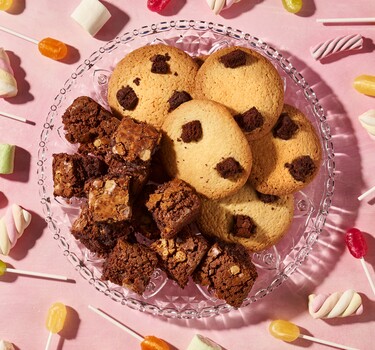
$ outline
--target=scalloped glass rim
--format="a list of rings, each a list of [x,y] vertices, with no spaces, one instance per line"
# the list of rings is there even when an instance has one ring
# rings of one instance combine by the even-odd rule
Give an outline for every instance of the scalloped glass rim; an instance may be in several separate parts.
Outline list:
[[[287,254],[282,265],[277,261],[272,263],[280,266],[269,285],[256,290],[255,285],[249,297],[243,303],[242,308],[259,300],[270,293],[288,279],[305,260],[316,242],[325,224],[334,190],[334,173],[335,167],[333,146],[330,131],[323,108],[320,104],[314,91],[291,63],[278,51],[260,39],[240,30],[207,21],[179,20],[152,24],[123,34],[108,42],[76,68],[60,90],[49,111],[40,136],[38,155],[38,182],[41,202],[48,227],[57,241],[64,254],[81,275],[85,279],[97,289],[116,301],[131,308],[157,315],[175,318],[197,318],[208,317],[228,312],[234,308],[224,303],[217,303],[196,309],[187,307],[182,308],[174,307],[163,308],[124,294],[117,290],[113,290],[85,265],[74,252],[70,250],[69,243],[54,218],[51,204],[54,199],[47,182],[51,180],[48,171],[48,143],[50,134],[54,131],[54,121],[63,114],[59,109],[76,82],[82,76],[105,56],[110,54],[118,47],[126,47],[136,39],[140,42],[136,47],[151,43],[151,39],[158,40],[159,35],[165,36],[165,40],[175,39],[174,45],[183,44],[186,37],[200,34],[200,40],[206,36],[212,39],[227,40],[229,44],[247,46],[261,53],[271,61],[282,75],[291,79],[302,94],[302,98],[307,105],[310,119],[314,122],[320,135],[323,151],[323,163],[320,172],[322,186],[319,190],[319,197],[314,199],[318,203],[316,210],[309,210],[308,195],[300,194],[308,199],[299,201],[301,206],[300,210],[305,212],[304,232],[300,234],[299,240],[293,243],[293,254]],[[274,259],[272,252],[264,254],[261,258],[263,263],[267,264],[267,259]],[[255,260],[262,254],[254,254]],[[215,45],[211,45],[211,51],[215,50]],[[191,50],[197,48],[194,43]]]

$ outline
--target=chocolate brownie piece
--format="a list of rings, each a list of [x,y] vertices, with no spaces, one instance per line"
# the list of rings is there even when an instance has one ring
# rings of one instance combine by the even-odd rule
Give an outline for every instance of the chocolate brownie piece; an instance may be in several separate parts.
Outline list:
[[[235,159],[232,157],[228,157],[230,158],[226,158],[217,164],[215,168],[220,175],[222,177],[226,179],[235,177],[242,173],[244,170],[240,163]]]
[[[220,57],[219,60],[226,68],[236,68],[242,66],[246,64],[247,53],[239,49],[237,49],[233,51]]]
[[[297,131],[299,128],[297,124],[293,121],[287,113],[282,113],[273,129],[273,136],[276,137],[280,138],[284,140],[288,140],[293,137],[293,136]]]
[[[187,231],[184,231],[174,238],[168,239],[160,239],[151,245],[151,249],[155,251],[158,255],[161,267],[167,273],[168,277],[176,281],[181,288],[183,288],[187,285],[189,278],[197,267],[209,248],[208,243],[204,237],[193,234]]]
[[[305,182],[307,178],[313,174],[316,168],[314,161],[312,160],[310,156],[306,155],[297,158],[292,161],[292,163],[286,163],[285,166],[289,171],[293,178],[298,181]]]
[[[99,147],[98,143],[106,143],[100,139],[107,137],[109,132],[116,128],[119,123],[119,120],[112,116],[112,114],[106,110],[94,100],[86,96],[82,96],[75,99],[62,116],[62,121],[64,125],[65,135],[66,139],[71,143],[79,143],[83,144],[94,143],[98,144],[94,147]]]
[[[112,251],[116,244],[118,239],[122,238],[126,239],[132,235],[133,235],[133,228],[129,223],[124,221],[109,223],[99,223],[94,221],[87,205],[85,205],[81,210],[79,217],[74,222],[71,229],[73,236],[92,252],[96,253],[100,256],[107,256]]]
[[[130,162],[150,162],[151,156],[155,153],[161,138],[161,133],[154,127],[144,122],[137,121],[128,117],[124,117],[120,123],[112,138],[112,152],[120,157],[125,161]]]
[[[96,157],[90,156],[83,156],[76,154],[71,155],[64,153],[60,153],[58,154],[53,154],[52,168],[53,172],[54,192],[54,196],[60,196],[65,198],[78,197],[85,197],[84,186],[86,181],[92,178],[100,176],[106,173],[107,167],[105,163]]]
[[[147,247],[137,243],[129,243],[122,239],[119,239],[114,249],[103,264],[103,272],[102,279],[109,280],[114,283],[125,287],[141,295],[143,294],[158,263],[157,254]]]
[[[243,246],[236,244],[227,244],[220,242],[216,242],[209,250],[206,256],[202,261],[200,265],[194,272],[193,277],[195,282],[213,289],[217,298],[225,300],[230,305],[234,307],[240,307],[243,301],[248,295],[258,275],[255,267],[251,261],[247,251]]]
[[[130,183],[131,179],[130,177],[121,177],[110,175],[106,175],[99,178],[93,179],[86,183],[85,188],[88,192],[88,201],[89,209],[92,213],[92,217],[95,222],[114,222],[130,220],[132,212],[131,205]]]
[[[258,128],[262,127],[264,123],[264,118],[261,114],[257,109],[256,107],[252,107],[247,111],[241,114],[238,114],[233,117],[241,129],[245,132],[251,132]]]
[[[156,223],[161,232],[161,238],[171,238],[177,234],[182,228],[195,220],[199,215],[201,207],[201,203],[200,199],[193,188],[183,181],[178,179],[174,179],[157,187],[156,191],[150,195],[146,205],[149,211],[151,212]]]

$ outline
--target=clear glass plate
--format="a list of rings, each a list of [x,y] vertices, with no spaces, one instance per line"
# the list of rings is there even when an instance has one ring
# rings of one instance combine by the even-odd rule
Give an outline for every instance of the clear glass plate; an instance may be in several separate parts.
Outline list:
[[[197,56],[209,54],[223,47],[237,45],[248,47],[257,51],[269,59],[277,69],[285,82],[285,101],[299,108],[307,115],[318,131],[323,149],[323,163],[317,178],[304,190],[295,194],[295,215],[292,226],[286,236],[275,246],[260,253],[253,254],[252,258],[258,269],[259,276],[250,294],[244,301],[242,307],[248,307],[248,305],[261,299],[283,283],[303,263],[308,265],[307,257],[323,228],[329,210],[334,189],[334,155],[329,126],[326,121],[325,113],[314,92],[304,78],[281,53],[263,41],[247,33],[223,25],[200,21],[179,20],[154,24],[128,32],[107,43],[77,67],[60,89],[50,108],[40,136],[38,158],[38,181],[42,206],[48,227],[64,254],[80,274],[85,279],[97,289],[116,301],[131,308],[157,315],[182,318],[194,318],[207,317],[228,312],[233,308],[221,300],[215,299],[208,290],[196,285],[191,281],[185,289],[180,289],[175,282],[168,280],[163,272],[158,270],[154,273],[151,283],[142,297],[122,287],[100,280],[102,260],[83,247],[70,233],[70,225],[78,215],[80,202],[74,199],[68,203],[53,196],[52,164],[52,154],[62,152],[73,153],[77,149],[64,139],[61,116],[76,97],[86,95],[108,108],[106,97],[108,78],[118,61],[131,51],[141,46],[149,44],[162,43],[178,47],[193,56]]]

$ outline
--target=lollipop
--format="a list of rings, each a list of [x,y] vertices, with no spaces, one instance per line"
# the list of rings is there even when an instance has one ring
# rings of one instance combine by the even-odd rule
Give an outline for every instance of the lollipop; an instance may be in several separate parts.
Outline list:
[[[0,26],[0,30],[1,30],[15,36],[35,44],[38,45],[39,52],[43,55],[52,59],[56,60],[60,60],[65,58],[68,52],[67,46],[62,42],[55,39],[49,37],[45,38],[40,41],[34,39],[24,35],[2,26]]]
[[[169,345],[163,340],[154,336],[147,336],[143,337],[106,314],[105,313],[90,305],[89,304],[88,308],[111,323],[129,334],[137,339],[141,342],[141,350],[170,350]]]
[[[284,7],[288,12],[293,13],[297,13],[301,10],[303,5],[303,1],[301,0],[282,0],[282,3]]]
[[[28,120],[22,117],[20,117],[15,115],[0,111],[0,116],[8,118],[22,122],[27,123],[28,121]]]
[[[299,338],[305,339],[314,342],[341,349],[348,350],[358,350],[358,349],[342,345],[310,336],[306,335],[300,333],[299,327],[293,323],[285,320],[275,320],[270,323],[269,327],[269,331],[271,335],[278,339],[288,342],[292,342]]]
[[[0,10],[5,11],[9,10],[12,6],[13,4],[13,0],[0,0]]]
[[[8,255],[11,248],[13,248],[18,240],[22,235],[31,222],[31,214],[27,211],[16,204],[13,204],[7,211],[4,217],[0,219],[0,254]],[[3,163],[2,168],[5,167]]]
[[[155,12],[159,12],[163,11],[166,6],[168,5],[171,0],[148,0],[147,2],[147,6],[151,11]]]
[[[374,283],[371,278],[370,274],[365,262],[364,257],[367,253],[368,248],[364,237],[361,231],[356,228],[350,228],[345,235],[345,242],[352,256],[360,260],[361,263],[372,290],[375,296],[375,287]]]
[[[361,93],[370,96],[375,96],[375,76],[365,75],[360,75],[354,79],[354,81],[353,85],[356,90]]]
[[[375,17],[365,17],[361,18],[330,18],[316,19],[316,22],[326,24],[337,24],[356,23],[368,23],[375,22]]]
[[[12,273],[37,277],[52,279],[67,281],[68,279],[67,277],[53,274],[49,274],[37,272],[28,271],[10,268],[7,267],[4,261],[0,260],[0,276],[1,276],[8,272],[8,273]]]
[[[6,52],[3,48],[0,48],[0,97],[3,98],[13,97],[16,96],[18,91],[17,86],[17,82],[14,75],[10,62],[9,58]]]
[[[45,350],[48,350],[52,339],[52,335],[60,332],[63,328],[65,323],[67,312],[66,306],[60,302],[56,302],[49,309],[46,321],[46,327],[49,332],[49,334],[46,345]]]

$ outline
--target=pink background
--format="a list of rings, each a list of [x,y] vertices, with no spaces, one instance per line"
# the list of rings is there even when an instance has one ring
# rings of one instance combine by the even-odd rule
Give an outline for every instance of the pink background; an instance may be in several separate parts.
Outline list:
[[[371,0],[305,0],[305,6],[298,16],[285,12],[280,0],[244,0],[218,16],[213,15],[204,0],[173,0],[162,16],[146,10],[146,1],[124,0],[103,1],[112,14],[112,18],[95,38],[91,37],[69,17],[80,1],[14,0],[17,5],[11,13],[0,12],[0,24],[39,39],[49,36],[62,40],[71,46],[71,56],[67,62],[57,62],[41,56],[34,45],[0,31],[0,45],[8,52],[19,86],[18,97],[0,101],[0,111],[16,114],[33,121],[35,125],[21,123],[0,117],[0,143],[17,144],[15,171],[12,175],[0,175],[0,216],[4,215],[8,204],[17,203],[33,212],[32,224],[5,261],[16,268],[66,275],[77,283],[64,283],[8,274],[1,278],[0,321],[0,338],[9,340],[22,350],[43,349],[48,335],[44,325],[48,308],[54,301],[60,301],[69,306],[68,324],[59,336],[54,336],[50,349],[139,349],[139,342],[89,311],[87,307],[89,303],[100,308],[143,335],[155,335],[164,339],[177,349],[185,349],[195,333],[200,333],[213,339],[229,350],[248,349],[293,349],[298,348],[323,349],[322,345],[299,340],[291,344],[281,342],[271,337],[267,329],[271,320],[280,318],[292,321],[300,326],[304,333],[362,349],[374,349],[373,338],[375,327],[375,299],[359,262],[350,255],[344,246],[343,235],[347,228],[356,226],[365,232],[369,250],[366,260],[373,279],[375,278],[374,195],[359,203],[356,197],[375,184],[375,144],[358,122],[359,115],[375,106],[375,99],[357,93],[352,87],[353,78],[362,74],[375,75],[375,25],[354,25],[326,26],[315,22],[315,18],[344,17],[366,17],[375,14],[375,2]],[[285,283],[266,298],[248,307],[209,319],[189,320],[164,319],[141,313],[120,305],[96,290],[78,274],[64,256],[46,227],[39,198],[37,179],[37,159],[38,141],[46,115],[59,88],[71,73],[82,61],[106,42],[121,33],[144,25],[174,19],[193,19],[217,22],[240,29],[261,38],[281,51],[301,72],[316,92],[327,114],[333,136],[336,158],[335,194],[326,227],[306,264]],[[307,312],[307,297],[311,292],[328,293],[350,289],[356,289],[363,298],[364,312],[361,316],[329,320],[313,320]],[[360,51],[334,56],[322,62],[314,61],[309,52],[310,47],[328,39],[358,32],[365,37],[364,48]]]

